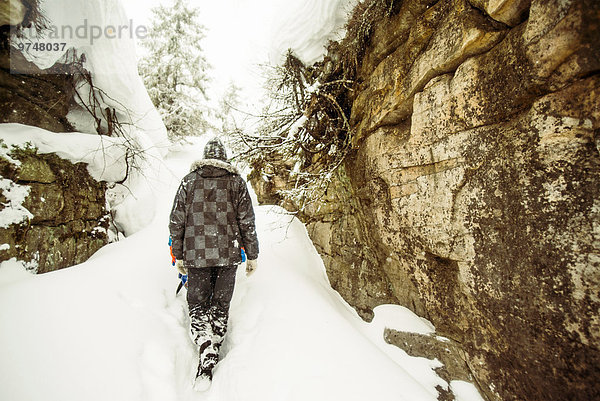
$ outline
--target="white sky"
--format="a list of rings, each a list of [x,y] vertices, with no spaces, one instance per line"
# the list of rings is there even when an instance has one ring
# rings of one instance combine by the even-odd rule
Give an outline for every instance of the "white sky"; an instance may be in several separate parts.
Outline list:
[[[258,65],[270,62],[274,65],[278,63],[278,55],[290,47],[296,48],[305,54],[308,62],[314,62],[323,47],[323,42],[332,36],[335,26],[342,26],[344,21],[340,16],[345,14],[355,0],[189,0],[191,5],[200,9],[200,19],[207,29],[207,36],[204,41],[205,54],[213,69],[212,73],[213,79],[209,93],[211,100],[216,101],[229,82],[233,81],[244,90],[245,96],[254,103],[259,95],[261,86],[261,74]],[[151,14],[150,9],[158,4],[171,5],[173,0],[122,0],[129,17],[134,20],[134,25],[148,25]]]

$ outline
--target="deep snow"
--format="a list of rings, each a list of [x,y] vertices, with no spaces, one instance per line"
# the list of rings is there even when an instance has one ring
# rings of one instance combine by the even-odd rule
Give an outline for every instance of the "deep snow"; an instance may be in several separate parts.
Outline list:
[[[65,43],[59,51],[37,51],[30,47],[23,54],[27,59],[43,69],[50,67],[58,61],[64,62],[65,58],[70,61],[69,54],[74,51],[78,56],[85,55],[84,68],[91,72],[95,86],[101,90],[99,109],[103,110],[107,107],[114,109],[128,136],[141,144],[145,148],[152,146],[153,150],[162,155],[166,154],[169,145],[166,129],[157,111],[154,107],[138,73],[135,41],[138,36],[144,36],[146,27],[137,24],[127,17],[121,0],[46,0],[40,3],[42,11],[49,23],[49,30],[41,34],[32,29],[23,29],[24,42]],[[71,108],[67,117],[78,131],[95,134],[95,121],[82,109]],[[89,85],[78,85],[81,99],[88,99]]]
[[[71,62],[73,53],[82,58],[83,67],[91,73],[98,104],[89,103],[91,88],[86,82],[77,82],[78,95],[73,99],[79,106],[71,105],[67,118],[77,131],[51,138],[51,134],[42,130],[23,126],[20,131],[45,142],[43,147],[36,143],[41,152],[54,152],[65,158],[61,149],[67,148],[66,159],[73,160],[72,153],[80,155],[89,150],[93,154],[85,156],[75,156],[75,159],[94,158],[103,164],[101,171],[89,170],[93,176],[111,183],[118,182],[126,176],[125,181],[112,189],[109,195],[114,219],[121,232],[130,235],[149,224],[154,216],[154,209],[151,184],[143,177],[156,175],[154,160],[160,161],[172,144],[168,139],[166,129],[157,110],[152,103],[141,78],[138,74],[135,39],[147,29],[128,18],[120,0],[46,0],[41,3],[42,11],[49,23],[49,29],[42,34],[33,28],[23,29],[23,39],[13,38],[15,45],[36,43],[65,44],[56,51],[37,50],[30,45],[22,55],[44,70],[58,62]],[[108,108],[113,112],[121,124],[119,138],[100,138],[96,131],[97,122],[87,110],[95,108],[98,115]],[[123,146],[110,145],[127,145],[131,155],[145,154],[145,160],[139,157],[129,161],[137,167],[126,171]],[[26,142],[25,136],[19,139],[19,133],[3,124],[0,128],[0,139],[13,133],[13,142]],[[106,131],[107,123],[104,118],[102,124]]]
[[[65,270],[33,276],[22,263],[13,260],[0,263],[0,399],[15,401],[155,401],[220,400],[224,401],[347,400],[436,400],[435,385],[448,386],[432,370],[439,362],[410,356],[383,341],[383,327],[430,334],[435,328],[405,308],[389,305],[376,308],[374,322],[365,324],[329,285],[322,262],[301,223],[274,207],[257,207],[257,225],[261,247],[258,272],[248,279],[240,266],[231,312],[230,325],[212,387],[207,393],[195,393],[190,386],[197,364],[196,350],[188,335],[187,307],[183,294],[176,298],[177,274],[170,264],[167,223],[172,197],[191,160],[200,153],[201,145],[170,154],[164,163],[166,132],[137,75],[133,42],[125,37],[115,41],[103,39],[91,45],[87,40],[68,42],[70,46],[87,55],[86,68],[93,72],[96,84],[108,93],[105,106],[114,107],[134,125],[126,131],[148,155],[143,174],[132,174],[126,184],[107,193],[123,231],[133,235],[101,249],[88,262]],[[321,58],[323,46],[343,21],[341,6],[355,0],[327,0],[282,5],[272,13],[278,24],[267,24],[278,39],[267,50],[274,60],[291,46],[306,61]],[[40,129],[16,125],[3,125],[0,130],[8,144],[30,141],[42,152],[63,151],[70,160],[87,162],[92,175],[114,182],[124,174],[122,151],[116,145],[112,162],[94,156],[101,138],[71,133],[49,137]],[[119,25],[127,20],[119,0],[67,1],[54,0],[43,3],[54,26],[78,26],[83,22],[99,26]],[[471,384],[461,382],[450,383],[460,401],[481,400]],[[22,190],[2,181],[3,192],[13,194],[9,210],[16,211],[22,202]],[[82,116],[72,112],[68,117],[81,132],[95,132]],[[33,60],[42,67],[51,65],[64,54],[45,54]],[[17,210],[15,217],[0,216],[0,220],[27,218],[27,210]],[[278,19],[284,8],[290,18]],[[254,53],[257,46],[247,46]],[[136,196],[128,196],[131,188]]]
[[[198,146],[169,156],[161,177],[163,192],[157,193],[159,212],[152,224],[132,236],[103,248],[86,263],[64,270],[37,276],[26,272],[21,264],[14,261],[2,262],[0,270],[0,399],[15,401],[122,401],[221,400],[225,401],[344,400],[436,400],[435,385],[448,386],[432,370],[439,362],[409,356],[397,348],[382,342],[383,327],[423,333],[432,332],[433,326],[405,308],[389,305],[376,308],[376,317],[371,324],[364,323],[329,285],[322,262],[300,222],[272,207],[256,206],[257,224],[261,246],[258,271],[248,279],[240,266],[231,312],[229,329],[211,389],[205,393],[195,393],[190,386],[198,359],[188,333],[187,309],[184,295],[175,296],[177,274],[170,264],[167,224],[171,201],[180,179],[186,173],[192,159],[200,153]],[[460,400],[480,400],[472,385],[454,381],[451,386],[464,395]]]

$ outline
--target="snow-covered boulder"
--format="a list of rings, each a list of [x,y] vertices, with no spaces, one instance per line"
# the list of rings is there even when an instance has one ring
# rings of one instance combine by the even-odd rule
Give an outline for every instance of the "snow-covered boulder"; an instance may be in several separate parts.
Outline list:
[[[106,183],[98,181],[91,176],[85,163],[75,163],[60,157],[56,153],[40,154],[37,148],[30,145],[12,146],[2,141],[0,151],[0,262],[14,258],[23,262],[30,270],[41,273],[59,269],[83,262],[108,242],[107,230],[109,222],[105,199]],[[0,126],[1,138],[9,140],[12,134],[27,136],[27,131],[30,127],[10,124]],[[39,129],[33,128],[53,139],[56,134]]]
[[[126,134],[137,140],[141,136],[147,137],[158,152],[164,155],[169,144],[165,128],[159,115],[152,103],[138,73],[135,43],[135,39],[144,37],[148,29],[144,26],[139,26],[126,16],[120,0],[91,0],[83,2],[76,0],[46,0],[41,6],[41,13],[49,20],[48,29],[41,33],[32,28],[23,30],[24,35],[34,43],[41,42],[56,44],[57,51],[37,51],[31,47],[24,54],[27,59],[33,62],[41,69],[49,68],[57,63],[71,62],[74,58],[83,61],[82,67],[89,71],[96,90],[97,104],[90,104],[90,93],[92,89],[85,81],[78,86],[79,96],[74,97],[79,107],[74,107],[69,114],[69,120],[79,132],[96,133],[96,123],[88,112],[89,107],[103,119],[102,123],[107,129],[106,108],[114,111],[115,117],[123,124]]]

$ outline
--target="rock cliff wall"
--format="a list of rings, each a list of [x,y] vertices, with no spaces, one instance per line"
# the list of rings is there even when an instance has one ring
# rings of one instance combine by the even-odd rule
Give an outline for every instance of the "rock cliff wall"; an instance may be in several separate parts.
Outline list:
[[[39,154],[33,149],[8,149],[4,143],[0,145],[0,177],[2,187],[0,193],[0,212],[16,206],[7,198],[11,188],[22,187],[29,191],[21,206],[31,213],[32,217],[23,222],[0,228],[0,262],[13,258],[25,262],[34,272],[43,273],[71,266],[85,261],[100,248],[108,243],[106,229],[109,223],[105,197],[106,183],[95,181],[89,174],[84,163],[75,164],[51,154]],[[18,123],[35,126],[54,132],[70,132],[72,128],[66,117],[74,96],[74,78],[68,67],[58,65],[47,71],[41,70],[34,64],[29,62],[16,50],[10,51],[8,43],[9,25],[0,26],[0,123]],[[8,13],[7,8],[19,6],[20,2],[12,2],[0,5],[0,17],[10,15],[14,18],[18,13]],[[22,20],[22,16],[16,21],[0,19],[0,23],[16,24]],[[27,71],[18,74],[14,71]]]
[[[310,236],[323,257],[332,286],[367,319],[373,306],[388,302],[401,303],[433,322],[438,332],[462,345],[467,365],[490,400],[555,400],[598,399],[600,395],[600,145],[600,3],[593,1],[561,0],[443,0],[437,1],[407,0],[373,30],[354,85],[351,118],[353,148],[322,201],[304,212]],[[256,186],[259,194],[280,188],[286,176]]]
[[[32,149],[12,151],[10,158],[0,157],[0,178],[14,185],[28,188],[28,195],[21,205],[33,215],[30,219],[19,224],[12,224],[5,228],[0,227],[0,244],[4,245],[0,252],[0,261],[15,258],[26,263],[39,274],[71,266],[85,261],[94,253],[108,242],[106,231],[109,221],[109,217],[105,208],[105,196],[106,184],[97,182],[89,175],[86,164],[81,163],[75,164],[51,154],[46,155],[38,154]],[[0,196],[1,210],[10,206],[3,192]]]

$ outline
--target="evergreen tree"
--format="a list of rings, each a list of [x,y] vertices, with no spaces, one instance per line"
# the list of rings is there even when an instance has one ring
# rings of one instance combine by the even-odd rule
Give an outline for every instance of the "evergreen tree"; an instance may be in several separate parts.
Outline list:
[[[204,37],[204,27],[198,20],[199,9],[188,7],[185,0],[175,0],[173,7],[158,6],[152,9],[153,15],[152,23],[147,38],[141,43],[148,51],[147,55],[140,60],[139,70],[152,100],[162,117],[171,139],[180,139],[186,136],[203,134],[209,127],[208,119],[210,111],[207,106],[206,85],[208,80],[207,72],[210,68],[203,54],[201,42]]]
[[[240,103],[240,94],[241,88],[237,86],[234,82],[230,82],[219,102],[216,112],[217,125],[220,123],[220,128],[216,127],[216,130],[220,132],[221,137],[234,156],[235,155],[242,152],[246,148],[240,140],[242,129],[238,121],[244,117],[244,113],[239,111]]]
[[[216,113],[216,118],[221,126],[220,131],[225,134],[237,128],[237,122],[234,113],[240,105],[239,95],[241,88],[231,81],[220,99]]]

